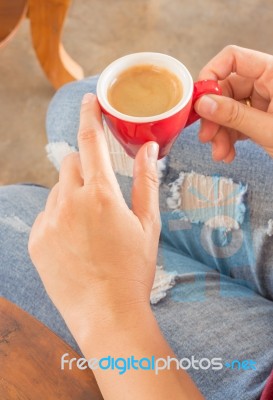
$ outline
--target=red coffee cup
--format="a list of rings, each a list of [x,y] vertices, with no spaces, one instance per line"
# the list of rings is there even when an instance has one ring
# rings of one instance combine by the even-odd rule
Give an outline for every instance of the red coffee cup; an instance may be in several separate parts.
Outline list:
[[[134,158],[142,145],[148,141],[156,141],[159,145],[159,159],[167,155],[176,139],[183,129],[200,118],[193,108],[194,102],[204,94],[214,94],[221,95],[222,92],[220,87],[216,81],[207,80],[194,83],[188,70],[181,62],[170,56],[161,53],[145,52],[128,55],[118,59],[110,64],[102,73],[99,78],[97,86],[97,95],[100,106],[106,122],[108,126],[113,134],[123,147],[128,155]],[[138,65],[146,65],[149,64],[164,68],[175,74],[181,81],[183,88],[183,95],[179,103],[170,110],[158,115],[146,117],[138,117],[126,115],[121,113],[110,105],[107,95],[108,89],[118,75],[128,68]]]

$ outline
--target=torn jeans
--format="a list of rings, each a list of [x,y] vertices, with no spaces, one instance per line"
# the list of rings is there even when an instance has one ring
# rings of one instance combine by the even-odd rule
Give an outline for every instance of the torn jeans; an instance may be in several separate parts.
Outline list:
[[[212,162],[210,144],[200,144],[198,140],[198,123],[183,132],[176,142],[161,171],[160,203],[162,226],[157,265],[162,265],[165,272],[176,274],[175,286],[167,292],[167,296],[152,308],[162,331],[178,358],[208,358],[219,357],[228,365],[233,360],[254,360],[257,366],[256,370],[245,371],[226,367],[218,371],[189,368],[188,372],[208,400],[236,399],[243,400],[258,399],[273,366],[273,240],[270,234],[270,221],[273,217],[272,203],[273,193],[273,162],[264,151],[248,140],[236,144],[237,158],[231,165]],[[39,278],[29,259],[27,252],[28,230],[37,214],[44,206],[48,191],[42,188],[27,186],[11,186],[0,188],[1,229],[0,234],[1,257],[0,276],[0,294],[13,301],[39,319],[75,348],[77,347],[62,319],[46,294]],[[81,100],[84,93],[95,91],[97,77],[66,85],[58,91],[50,105],[47,117],[47,129],[50,146],[51,158],[58,158],[58,152],[54,153],[54,148],[67,146],[77,148],[77,135]],[[116,165],[119,184],[129,206],[132,180],[129,171],[130,165]],[[178,199],[181,203],[170,203],[173,198],[172,186],[182,175],[186,186],[182,187]],[[230,199],[225,199],[222,188],[226,184]]]

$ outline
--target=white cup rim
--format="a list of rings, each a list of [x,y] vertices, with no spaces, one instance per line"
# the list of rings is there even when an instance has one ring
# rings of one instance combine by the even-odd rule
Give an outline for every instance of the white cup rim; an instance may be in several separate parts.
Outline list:
[[[105,111],[118,119],[129,122],[138,123],[146,123],[159,121],[168,118],[177,113],[185,107],[191,99],[193,91],[193,82],[192,77],[185,65],[173,57],[162,53],[148,52],[142,52],[138,53],[133,53],[122,57],[114,61],[105,68],[98,79],[97,88],[97,95],[99,103]],[[165,67],[174,73],[181,80],[183,87],[183,94],[181,100],[171,109],[161,114],[147,117],[137,117],[124,114],[116,110],[109,102],[107,96],[107,92],[109,85],[118,74],[131,66],[140,64],[151,64]]]

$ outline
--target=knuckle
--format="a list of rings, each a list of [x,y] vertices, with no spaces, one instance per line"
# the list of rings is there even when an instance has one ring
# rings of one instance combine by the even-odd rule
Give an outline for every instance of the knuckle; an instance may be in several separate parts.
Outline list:
[[[237,45],[230,44],[228,45],[227,45],[224,49],[229,52],[237,51],[239,48]]]
[[[90,127],[86,128],[80,128],[78,136],[78,140],[82,142],[93,142],[97,140],[98,136],[97,130],[93,127]]]
[[[107,185],[108,183],[107,175],[106,174],[102,169],[96,169],[98,170],[94,171],[93,172],[91,180],[91,185],[94,186],[103,187]]]
[[[102,170],[98,169],[98,170],[93,172],[92,176],[89,181],[85,184],[85,188],[88,192],[88,196],[95,202],[98,204],[102,204],[106,205],[112,203],[116,193],[111,178]]]
[[[226,121],[227,119],[227,124],[231,127],[235,129],[239,129],[243,122],[245,117],[245,107],[238,102],[236,101],[230,101],[230,105],[227,116]]]
[[[65,168],[72,163],[77,162],[79,158],[79,153],[77,152],[73,152],[68,154],[63,158],[63,159],[61,163],[61,168]]]
[[[157,191],[159,186],[159,182],[158,177],[156,174],[151,174],[146,178],[148,178],[147,180],[147,184],[150,189],[154,191]]]
[[[101,192],[97,198],[98,200],[100,205],[106,208],[111,206],[113,204],[113,200],[111,194],[105,191]]]
[[[97,180],[95,180],[90,187],[90,191],[91,195],[95,200],[97,204],[100,204],[104,206],[109,206],[113,201],[113,191],[109,189],[107,184],[106,186],[105,183],[101,181]]]
[[[239,46],[232,44],[228,44],[230,45],[225,46],[223,50],[223,54],[224,53],[231,57],[236,54],[239,53],[241,48]]]
[[[268,82],[272,82],[273,80],[273,56],[269,56],[265,67],[264,72],[260,77],[254,84],[255,89],[259,92],[264,94],[264,97],[268,99],[267,100],[271,101],[273,94],[271,85],[268,85]]]
[[[97,169],[97,170],[92,171],[92,175],[90,178],[90,182],[87,184],[92,188],[97,188],[95,187],[101,188],[105,188],[110,185],[111,187],[112,182],[107,173],[107,172],[102,169],[98,168]]]
[[[142,177],[144,178],[147,184],[150,188],[155,189],[157,188],[159,184],[159,180],[157,171],[150,171],[148,172],[144,172]]]

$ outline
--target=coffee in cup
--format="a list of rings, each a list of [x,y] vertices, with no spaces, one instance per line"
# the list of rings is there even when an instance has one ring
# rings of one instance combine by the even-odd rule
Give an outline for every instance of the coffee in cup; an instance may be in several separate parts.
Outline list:
[[[181,81],[176,75],[166,68],[151,64],[144,64],[130,67],[119,74],[109,86],[107,94],[109,103],[118,111],[129,116],[142,117],[146,117],[159,115],[170,110],[179,103],[183,95],[183,89]]]

